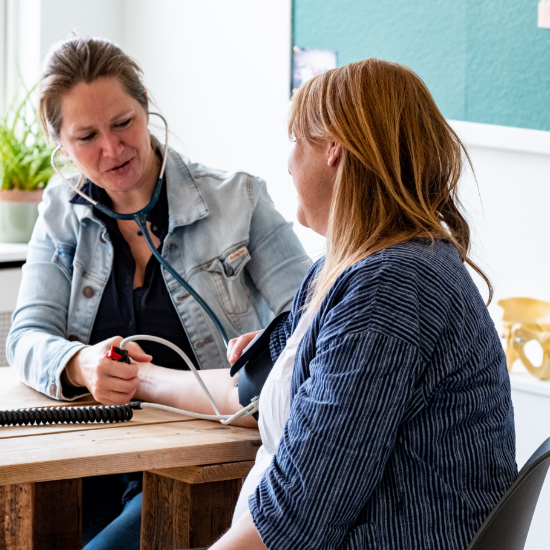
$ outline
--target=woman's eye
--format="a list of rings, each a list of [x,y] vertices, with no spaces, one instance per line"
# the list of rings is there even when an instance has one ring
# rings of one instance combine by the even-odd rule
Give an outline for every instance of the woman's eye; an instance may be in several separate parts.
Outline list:
[[[89,134],[85,136],[83,136],[78,138],[79,141],[84,142],[91,141],[95,135],[95,134],[91,133],[93,134]]]
[[[122,122],[117,125],[119,127],[125,127],[129,125],[131,121],[131,119],[128,119]]]

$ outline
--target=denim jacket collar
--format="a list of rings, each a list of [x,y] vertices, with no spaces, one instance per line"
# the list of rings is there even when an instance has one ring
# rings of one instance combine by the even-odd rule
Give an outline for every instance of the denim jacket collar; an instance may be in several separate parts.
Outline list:
[[[209,214],[207,205],[199,190],[197,184],[181,156],[173,150],[169,148],[166,169],[166,178],[169,209],[169,232],[171,232],[175,227],[189,225],[200,219],[206,218]]]
[[[166,168],[166,180],[169,209],[169,233],[175,228],[181,226],[189,225],[209,215],[208,207],[198,188],[197,184],[181,156],[169,147]],[[92,209],[84,205],[76,204],[72,207],[80,223],[85,219],[91,219],[103,225],[93,214]],[[152,137],[153,147],[163,150],[163,146],[156,138]]]

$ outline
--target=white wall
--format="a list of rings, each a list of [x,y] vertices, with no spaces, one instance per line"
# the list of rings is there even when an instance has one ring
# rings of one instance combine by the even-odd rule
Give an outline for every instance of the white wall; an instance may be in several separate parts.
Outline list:
[[[288,220],[295,220],[296,196],[286,165],[289,144],[286,129],[290,84],[291,0],[203,0],[199,2],[191,0],[125,0],[123,45],[126,51],[138,60],[144,69],[146,85],[169,122],[173,133],[172,144],[193,160],[218,168],[247,171],[266,179],[270,193],[277,207]],[[295,223],[295,227],[311,255],[319,255],[323,242],[318,236]]]
[[[536,384],[538,381],[528,374],[518,373],[512,376],[512,398],[513,402],[516,428],[517,459],[518,467],[522,466],[533,453],[550,434],[545,421],[550,414],[550,396],[544,383]],[[545,484],[542,489],[530,528],[525,550],[548,550],[549,545],[548,524],[548,518],[550,514],[550,476],[548,476]],[[521,376],[527,376],[527,383],[518,389],[517,382]]]
[[[10,105],[16,93],[22,96],[21,79],[27,89],[33,86],[39,79],[43,61],[50,47],[57,42],[68,37],[72,31],[80,35],[90,35],[106,37],[118,43],[122,42],[124,4],[123,0],[57,0],[0,0],[0,8],[5,11],[8,21],[7,28],[8,32],[0,48],[0,55],[4,56],[4,47],[7,51],[7,62],[2,73],[6,81],[0,84],[0,106],[2,111]]]
[[[453,122],[454,127],[466,143],[472,160],[477,180],[477,188],[470,171],[464,179],[461,196],[473,229],[474,256],[493,283],[495,290],[495,299],[488,309],[499,326],[502,311],[496,302],[503,297],[526,296],[550,301],[550,255],[547,249],[547,235],[549,231],[550,207],[550,132]],[[476,278],[483,295],[487,296],[486,285]]]
[[[120,0],[41,0],[40,17],[40,51],[42,59],[53,44],[68,37],[69,33],[73,31],[80,35],[88,35],[104,37],[120,44],[122,40],[122,34],[124,2]]]

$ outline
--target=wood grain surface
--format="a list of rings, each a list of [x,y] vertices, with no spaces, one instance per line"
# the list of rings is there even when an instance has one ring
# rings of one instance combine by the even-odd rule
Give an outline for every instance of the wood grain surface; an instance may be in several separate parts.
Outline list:
[[[207,421],[194,420],[161,424],[130,426],[126,424],[110,428],[44,435],[3,439],[0,446],[0,485],[37,481],[73,478],[203,464],[244,461],[253,459],[261,443],[258,430],[254,429],[226,426]]]
[[[89,394],[73,402],[62,402],[37,392],[20,381],[15,371],[12,367],[0,367],[0,410],[6,410],[22,408],[60,406],[69,406],[75,404],[82,405],[97,404]]]
[[[159,469],[154,471],[155,474],[164,476],[191,484],[196,484],[234,479],[241,479],[246,477],[254,465],[255,461],[243,461],[234,463],[216,464],[201,466],[192,466],[176,468]]]
[[[4,550],[12,549],[23,550],[33,550],[33,541],[32,537],[33,531],[33,526],[34,484],[26,483],[24,484],[17,484],[4,487],[0,487],[0,516],[2,520],[0,531],[0,548]]]
[[[230,527],[234,509],[242,486],[242,479],[237,479],[192,485],[187,483],[150,472],[144,472],[141,541],[141,550],[171,550],[175,548],[197,548],[210,546]]]
[[[82,522],[81,497],[82,486],[81,479],[74,479],[50,482],[17,484],[0,487],[0,550],[80,550],[82,546],[81,541]]]
[[[56,481],[34,483],[33,524],[33,549],[38,550],[74,550],[82,548],[82,479],[72,479]]]
[[[0,427],[0,440],[21,437],[28,437],[38,435],[48,435],[78,431],[97,430],[126,426],[133,426],[188,421],[193,420],[192,417],[184,416],[174,413],[148,408],[142,410],[134,411],[134,415],[131,420],[123,423],[86,423],[74,424],[70,423],[60,424],[56,424],[17,426],[8,426]]]

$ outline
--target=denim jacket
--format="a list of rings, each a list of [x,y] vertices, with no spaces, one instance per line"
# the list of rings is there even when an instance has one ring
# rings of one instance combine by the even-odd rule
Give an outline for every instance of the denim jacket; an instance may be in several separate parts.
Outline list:
[[[162,255],[194,288],[218,316],[230,338],[265,327],[276,314],[290,308],[295,292],[311,264],[292,228],[275,209],[262,180],[242,172],[228,173],[196,165],[170,148],[166,168],[166,180],[169,209],[169,230],[163,244]],[[88,206],[69,203],[73,192],[62,180],[48,184],[30,244],[15,312],[7,342],[7,358],[26,384],[51,397],[64,400],[60,376],[70,358],[88,343],[102,295],[110,275],[113,262],[113,248],[107,229]],[[162,274],[169,293],[202,369],[228,367],[225,346],[213,323],[198,304],[164,268]]]

